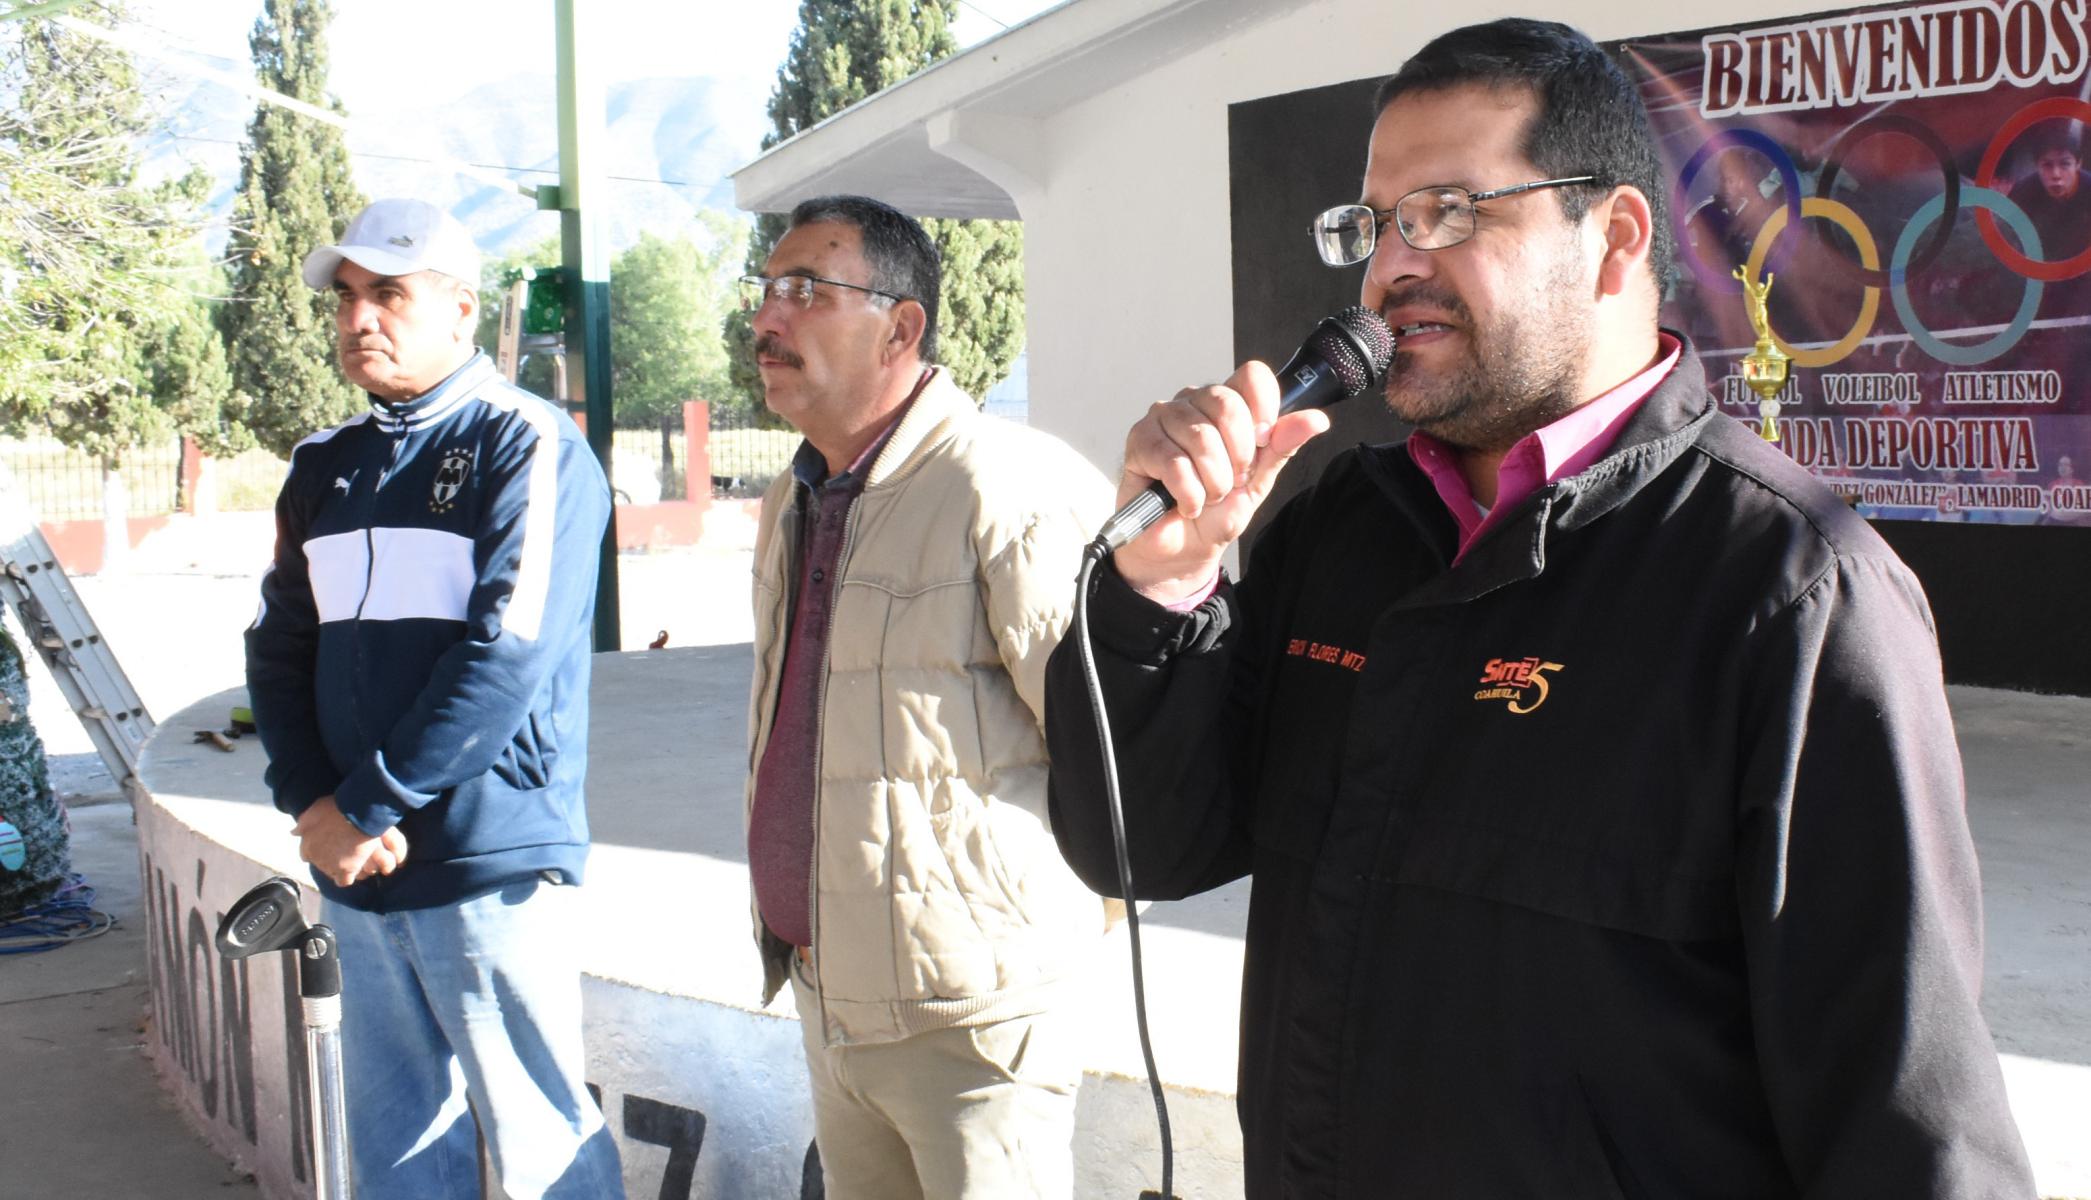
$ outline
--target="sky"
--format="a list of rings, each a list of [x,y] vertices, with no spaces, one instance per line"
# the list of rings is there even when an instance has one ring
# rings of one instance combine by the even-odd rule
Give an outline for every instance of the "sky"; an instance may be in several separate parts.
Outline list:
[[[377,147],[409,155],[432,153],[419,115],[488,84],[522,75],[550,76],[555,57],[554,0],[334,0],[328,83],[360,130],[348,136],[359,180],[382,191],[414,176]],[[724,93],[711,95],[705,112],[740,114],[733,124],[711,126],[731,144],[746,142],[746,152],[707,159],[706,177],[678,181],[689,196],[730,196],[719,178],[754,157],[766,119],[760,117],[798,19],[798,0],[586,0],[578,6],[595,45],[605,87],[627,81],[708,78]],[[201,164],[220,181],[222,208],[237,174],[237,140],[254,101],[207,79],[209,70],[252,80],[248,38],[263,0],[129,0],[130,30],[176,58],[140,57],[169,109],[162,142],[145,172],[151,180]],[[960,0],[954,31],[962,46],[972,46],[1051,7],[1060,0]],[[695,174],[655,166],[643,141],[611,156],[640,159],[604,165],[637,176]],[[512,227],[504,231],[474,228],[483,239],[535,240],[523,202],[502,204]],[[475,161],[544,166],[546,161],[517,150],[511,137],[507,154],[488,149],[481,137]],[[633,211],[618,225],[624,242],[639,228],[664,224],[661,211]],[[628,196],[644,208],[643,185],[612,183],[612,209]],[[543,183],[543,173],[519,177]]]
[[[353,123],[347,138],[359,183],[369,194],[415,193],[452,207],[490,250],[537,243],[557,223],[497,181],[546,182],[557,158],[547,90],[514,86],[519,75],[549,78],[555,67],[555,0],[333,0],[328,84]],[[763,112],[798,19],[798,0],[584,0],[578,5],[606,87],[646,80],[643,91],[621,90],[647,114],[626,108],[601,165],[610,177],[604,214],[614,251],[646,231],[669,234],[688,229],[694,206],[731,210],[729,174],[755,156],[768,122]],[[133,53],[165,111],[143,172],[148,183],[201,166],[217,181],[214,211],[228,213],[239,170],[239,142],[254,101],[210,78],[213,73],[252,81],[248,39],[263,0],[127,0],[126,32],[155,53]],[[962,48],[973,46],[1052,7],[1061,0],[959,0],[954,32]],[[490,85],[518,98],[520,126],[488,123],[483,92],[446,122],[424,114]],[[707,80],[699,107],[648,108],[685,81]],[[455,156],[488,166],[535,167],[538,171],[453,173],[432,167]],[[697,161],[680,157],[693,137],[705,139]],[[206,239],[215,248],[229,232],[220,222]],[[660,121],[658,137],[645,123]]]
[[[330,38],[333,89],[352,113],[396,108],[409,96],[423,103],[440,103],[495,78],[551,68],[555,49],[553,0],[337,0]],[[614,4],[582,4],[608,80],[701,75],[743,80],[766,96],[797,20],[797,0],[622,0]],[[222,69],[248,71],[247,36],[260,10],[259,0],[130,0],[133,17],[158,42]],[[954,33],[968,47],[1051,6],[1057,0],[962,0]]]
[[[396,107],[405,92],[438,104],[489,80],[512,74],[550,69],[555,49],[552,0],[337,0],[330,38],[332,87],[352,113]],[[623,3],[583,5],[608,73],[626,78],[684,75],[744,76],[754,80],[772,76],[787,47],[798,5],[790,0],[700,0],[698,4],[629,0]],[[259,0],[131,0],[133,18],[171,48],[192,52],[219,67],[245,70],[248,61],[247,36],[261,8]]]

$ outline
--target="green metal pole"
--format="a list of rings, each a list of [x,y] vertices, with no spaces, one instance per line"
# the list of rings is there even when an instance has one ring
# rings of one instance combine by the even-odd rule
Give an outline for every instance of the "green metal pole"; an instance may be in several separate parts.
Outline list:
[[[587,438],[607,477],[611,474],[614,425],[609,356],[609,261],[596,212],[605,199],[600,154],[605,132],[606,105],[596,48],[574,0],[556,0],[558,106],[560,139],[560,180],[557,203],[561,214],[562,260],[567,276],[565,323],[569,383],[584,402]],[[601,547],[593,646],[597,652],[621,649],[616,539],[614,518]]]

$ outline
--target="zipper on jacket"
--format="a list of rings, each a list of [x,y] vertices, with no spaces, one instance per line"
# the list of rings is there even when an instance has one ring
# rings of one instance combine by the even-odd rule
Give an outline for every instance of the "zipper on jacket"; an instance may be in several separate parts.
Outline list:
[[[386,466],[373,483],[368,504],[359,521],[365,540],[365,579],[353,622],[351,643],[354,648],[351,679],[352,694],[349,708],[357,729],[359,743],[369,740],[361,718],[360,687],[362,678],[363,646],[361,631],[362,614],[366,607],[374,578],[375,548],[372,527],[375,520],[379,492],[397,465],[408,434],[403,423],[400,431],[392,436],[392,442]],[[373,890],[383,890],[382,876],[372,876]]]
[[[812,846],[808,875],[809,903],[809,929],[815,934],[810,966],[819,1003],[822,1046],[830,1046],[828,1018],[820,971],[818,884],[818,871],[826,716],[825,712],[832,647],[832,637],[841,589],[863,493],[862,488],[850,504],[830,581],[831,589],[818,676],[820,682],[816,708],[817,731],[813,761]],[[802,537],[802,550],[810,538]]]
[[[821,774],[824,762],[825,708],[835,615],[861,505],[880,464],[890,450],[890,441],[897,428],[884,435],[889,439],[866,468],[865,481],[850,505],[830,582],[832,588],[819,671],[819,692],[816,705],[817,730],[813,764],[812,843],[808,874],[808,923],[817,945],[809,947],[814,990],[818,998],[822,1046],[830,1045],[825,992],[820,975],[818,876],[821,794]],[[804,553],[810,540],[804,531],[806,504],[800,501],[800,536],[795,557]],[[787,588],[787,611],[795,616],[798,596]],[[910,405],[930,379],[925,376]],[[796,578],[797,571],[787,571],[787,578]],[[770,724],[775,732],[774,708]]]
[[[365,580],[354,619],[360,624],[366,606],[374,577],[375,548],[371,521],[375,519],[378,494],[397,466],[403,446],[408,434],[403,424],[401,430],[393,436],[387,464],[379,474],[372,488],[368,518],[361,522],[366,544],[366,563]],[[358,646],[358,666],[360,669],[360,628],[356,646]]]

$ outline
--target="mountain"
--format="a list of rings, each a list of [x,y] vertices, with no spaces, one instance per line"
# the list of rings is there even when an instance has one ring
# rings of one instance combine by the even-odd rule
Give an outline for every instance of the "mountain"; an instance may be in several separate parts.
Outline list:
[[[500,172],[533,184],[557,181],[558,135],[554,77],[544,74],[519,74],[489,82],[445,103],[406,101],[386,110],[352,114],[348,140],[359,185],[369,196],[414,195],[445,205],[468,226],[491,258],[558,232],[556,214],[538,211],[531,200],[484,177],[430,164],[430,158],[526,170]],[[766,129],[767,81],[755,77],[702,77],[625,80],[606,87],[607,125],[597,150],[605,176],[605,232],[612,254],[633,243],[643,231],[670,236],[687,229],[701,207],[735,212],[728,173],[755,157]],[[168,120],[147,148],[148,177],[164,177],[199,162],[218,180],[213,209],[228,216],[238,179],[238,149],[255,102],[212,82],[176,81],[166,88]]]

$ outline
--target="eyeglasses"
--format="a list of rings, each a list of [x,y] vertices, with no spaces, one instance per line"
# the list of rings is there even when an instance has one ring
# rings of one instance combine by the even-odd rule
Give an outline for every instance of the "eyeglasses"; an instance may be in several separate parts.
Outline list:
[[[1363,204],[1340,205],[1322,212],[1312,224],[1316,247],[1324,264],[1346,266],[1368,260],[1376,249],[1379,227],[1391,217],[1403,241],[1419,251],[1447,249],[1470,238],[1476,230],[1476,204],[1535,190],[1596,182],[1596,176],[1584,176],[1544,180],[1481,192],[1448,185],[1427,186],[1401,196],[1390,209],[1375,209]]]
[[[821,284],[868,294],[890,303],[905,299],[899,295],[873,288],[815,276],[794,274],[775,278],[753,275],[741,277],[738,282],[743,311],[754,313],[768,299],[774,299],[786,308],[803,309],[810,307],[815,294],[814,285]]]

